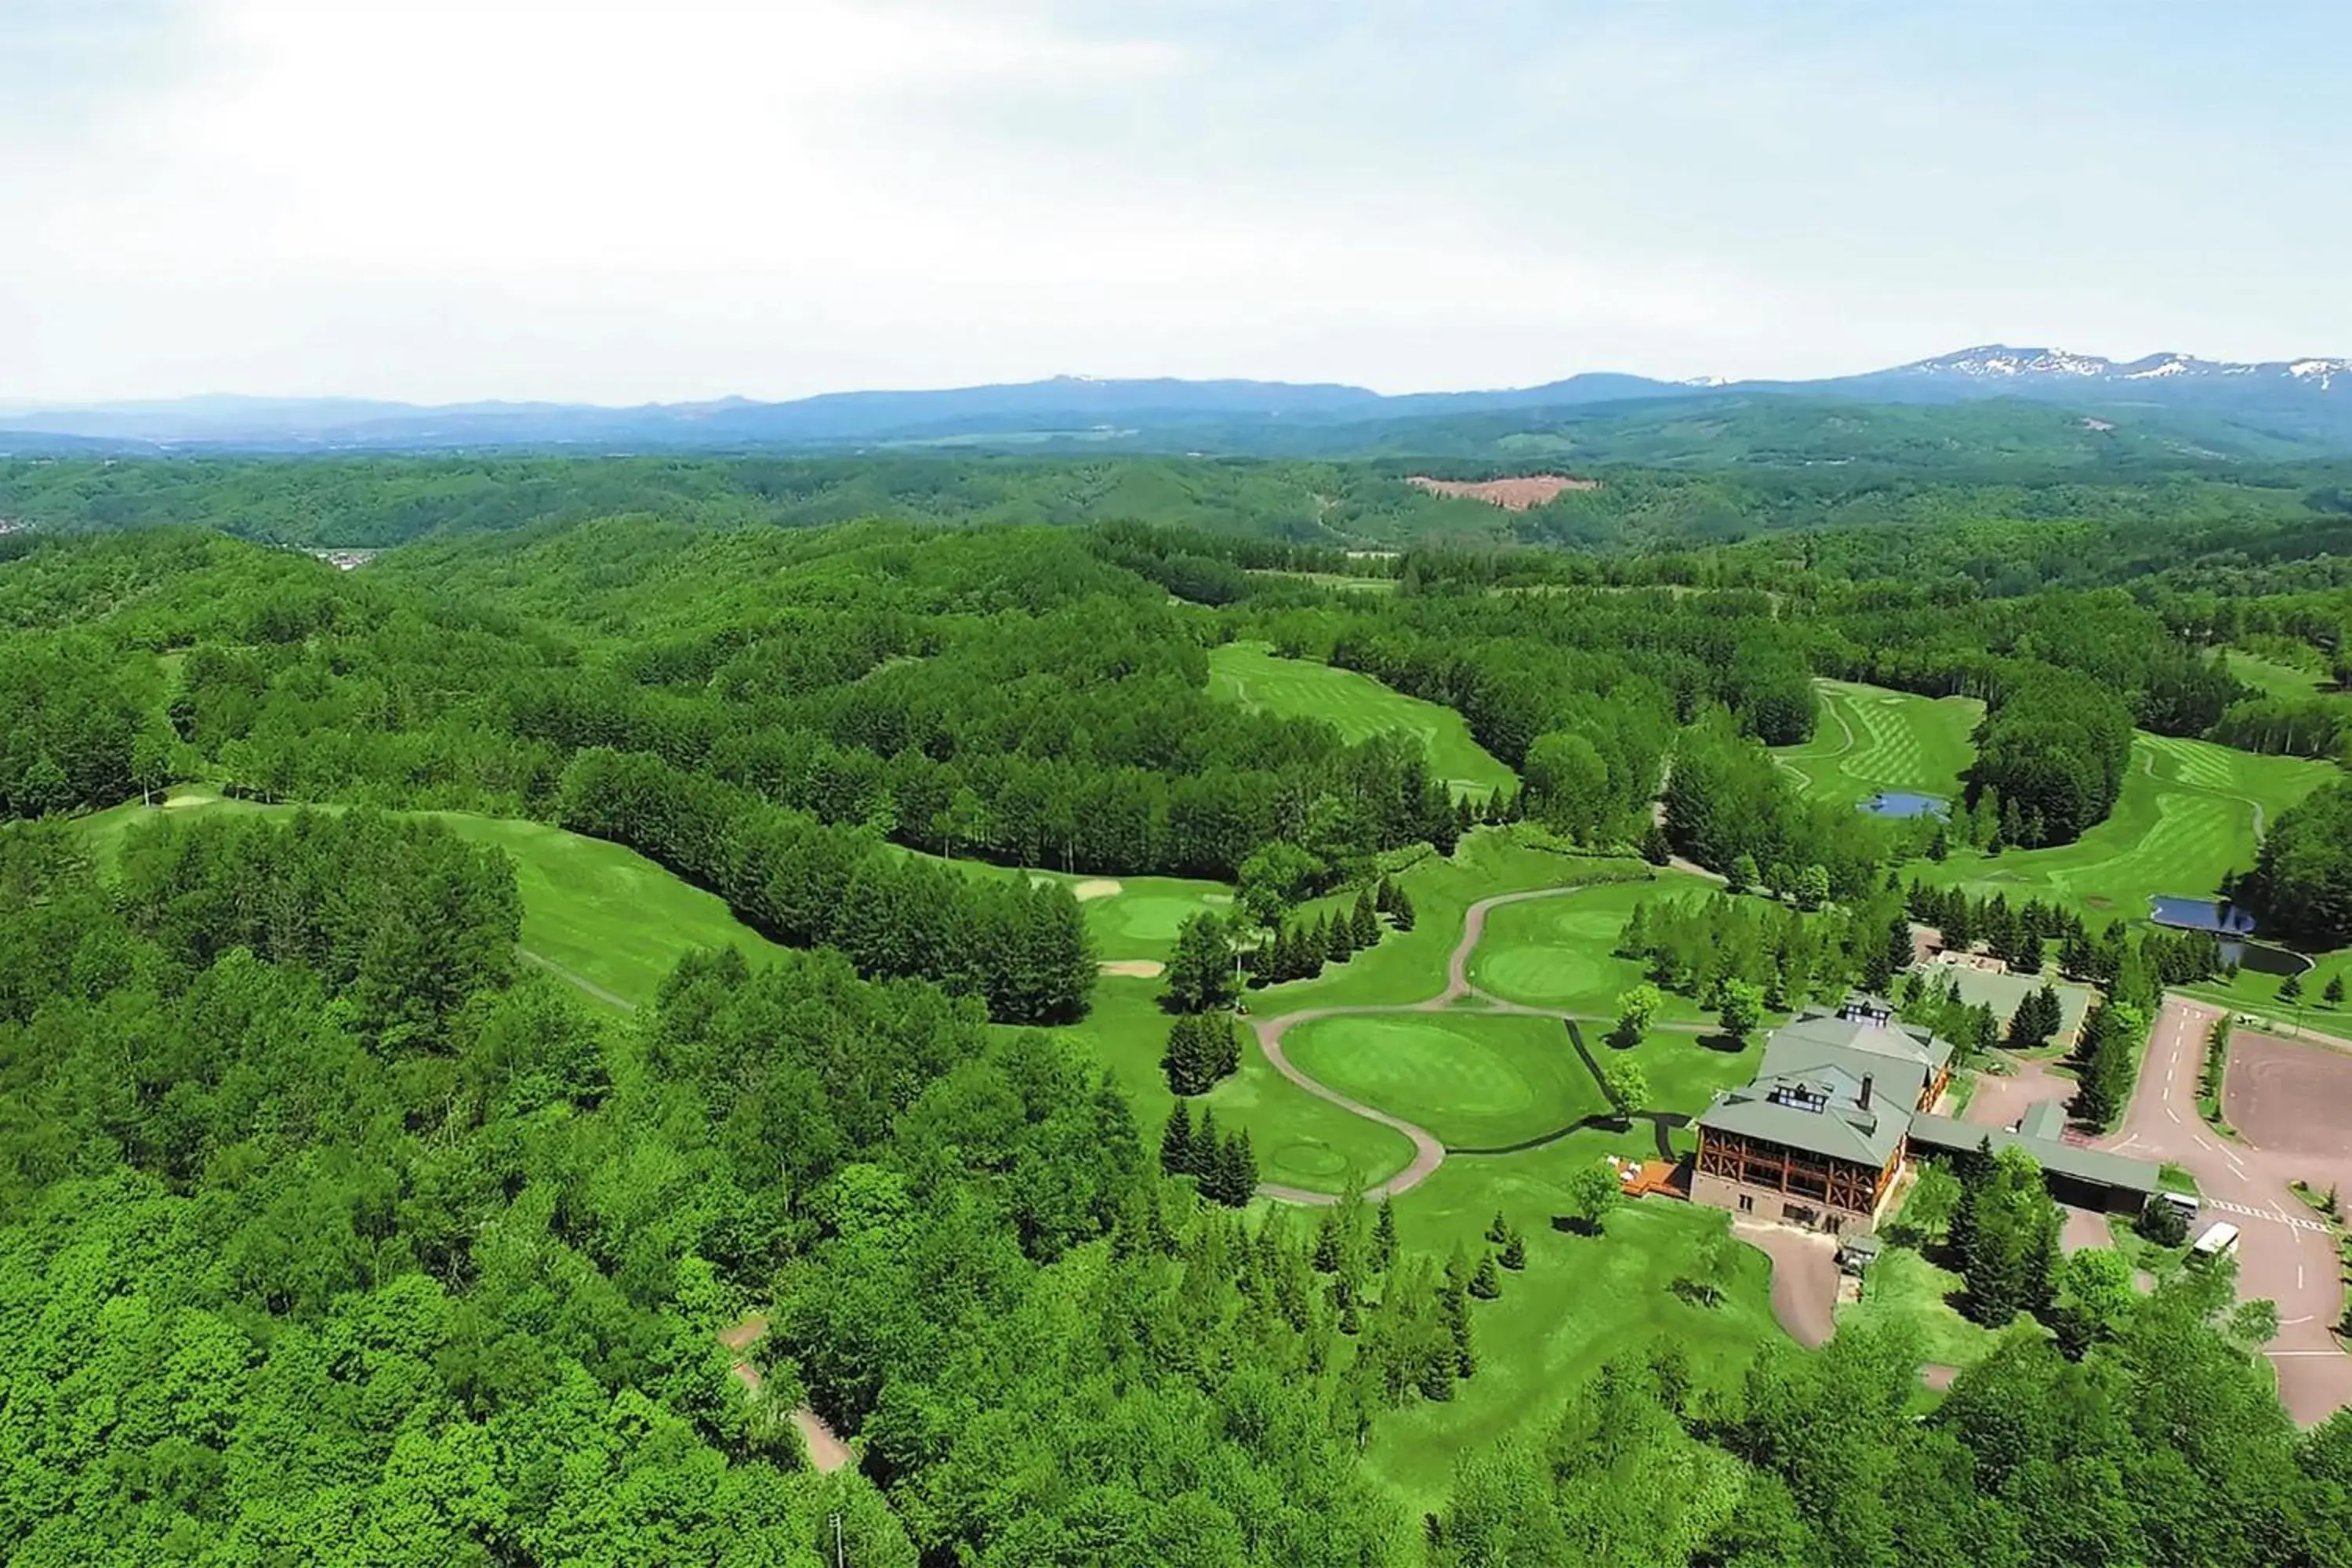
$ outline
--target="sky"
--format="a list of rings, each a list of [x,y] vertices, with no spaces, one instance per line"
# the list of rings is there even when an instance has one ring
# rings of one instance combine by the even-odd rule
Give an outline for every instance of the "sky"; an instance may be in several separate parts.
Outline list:
[[[2352,5],[2149,5],[2143,0],[1605,4],[1540,0],[0,0],[0,405],[209,394],[634,403],[1024,380],[1058,374],[1342,381],[1392,391],[1528,384],[1597,369],[1681,378],[1843,374],[1992,341],[2130,357],[2164,349],[2241,360],[2352,353],[2352,220],[2340,69],[2352,54]]]

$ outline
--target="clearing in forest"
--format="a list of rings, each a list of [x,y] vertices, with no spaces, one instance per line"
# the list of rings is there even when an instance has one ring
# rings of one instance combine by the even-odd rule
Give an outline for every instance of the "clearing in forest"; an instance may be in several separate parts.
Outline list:
[[[530,959],[607,1007],[646,1005],[679,959],[698,948],[736,947],[754,963],[784,951],[736,919],[719,896],[696,888],[632,850],[535,822],[438,811],[430,814],[464,838],[506,850],[513,861],[522,909],[521,949]],[[161,815],[134,802],[85,817],[81,825],[102,865],[111,863],[131,829]],[[227,813],[289,816],[297,807],[218,798],[205,790],[175,791],[169,804],[175,816]]]
[[[1599,489],[1599,480],[1553,474],[1548,474],[1476,481],[1444,480],[1427,476],[1409,476],[1406,482],[1426,492],[1448,498],[1477,500],[1514,512],[1549,503],[1563,493]]]
[[[1958,849],[1942,864],[1922,860],[1906,868],[1932,884],[1963,884],[1977,897],[2003,892],[2013,904],[2030,897],[2057,901],[2095,920],[2146,917],[2151,895],[2210,896],[2230,873],[2252,867],[2262,835],[2281,812],[2339,773],[2329,763],[2305,759],[2250,753],[2207,742],[2137,733],[2126,778],[2114,813],[2071,844],[1990,856]]]
[[[1212,692],[1281,716],[1319,718],[1330,723],[1351,743],[1387,731],[1404,731],[1423,742],[1431,771],[1459,793],[1486,794],[1516,785],[1516,775],[1474,740],[1464,719],[1456,710],[1399,693],[1368,676],[1311,661],[1277,658],[1262,643],[1233,643],[1213,649],[1210,658]]]
[[[1972,732],[1984,713],[1983,703],[1969,698],[1932,699],[1858,683],[1822,679],[1814,682],[1820,707],[1813,736],[1803,745],[1776,749],[1771,754],[1810,797],[1833,802],[1863,803],[1884,790],[1911,791],[1955,801],[1960,794],[1960,773],[1973,762]]]

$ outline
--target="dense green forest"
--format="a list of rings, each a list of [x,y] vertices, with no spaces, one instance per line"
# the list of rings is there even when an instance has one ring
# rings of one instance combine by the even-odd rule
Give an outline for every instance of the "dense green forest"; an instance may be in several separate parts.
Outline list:
[[[1409,1511],[1365,1467],[1367,1435],[1391,1413],[1459,1397],[1501,1277],[1401,1246],[1385,1207],[1341,1201],[1315,1222],[1250,1199],[1246,1139],[1150,1126],[1069,1026],[1098,1006],[1097,946],[1070,879],[1181,877],[1234,885],[1232,916],[1187,921],[1166,1068],[1189,1094],[1234,1073],[1237,1037],[1200,1027],[1198,998],[1318,932],[1334,963],[1414,925],[1388,874],[1503,820],[1555,856],[1683,856],[1785,900],[1639,902],[1619,953],[1675,991],[1774,1007],[1847,975],[1885,978],[1916,917],[2097,982],[2119,1000],[2081,1048],[2086,1092],[2116,1097],[2154,986],[2212,977],[2210,943],[2133,939],[2041,901],[1978,899],[1916,879],[1940,857],[2069,844],[2110,817],[2147,734],[2343,759],[2336,695],[2352,598],[2326,550],[2347,510],[2314,471],[1889,484],[1864,474],[1626,474],[1517,517],[1424,496],[1380,466],[908,460],[23,464],[0,474],[0,513],[43,524],[0,542],[0,1530],[23,1563],[2328,1563],[2352,1561],[2352,1415],[2298,1434],[2210,1275],[2097,1304],[2048,1271],[2017,1303],[2052,1332],[2017,1331],[1921,1416],[1918,1346],[1868,1331],[1700,1380],[1671,1342],[1633,1350],[1555,1399],[1543,1437],[1467,1451],[1444,1506]],[[730,952],[694,956],[625,1018],[517,963],[516,871],[418,811],[527,816],[636,848],[796,952],[761,968]],[[1885,821],[1811,793],[1775,752],[1816,734],[1822,677],[1985,704],[1952,820]],[[1362,737],[1214,697],[1211,651],[1246,637],[1454,710],[1517,784],[1453,790],[1409,734]],[[2238,893],[2291,936],[2352,939],[2352,797],[2338,784],[2279,815]],[[104,867],[67,818],[179,785],[318,808],[261,817],[150,813]],[[2142,530],[2185,543],[2163,570],[2135,574],[2093,556],[2137,496]],[[856,1468],[820,1475],[784,1415],[801,1404],[860,1445]],[[751,1400],[717,1333],[755,1312],[770,1322]],[[347,573],[282,544],[399,545]],[[1340,545],[1456,535],[1369,563]],[[2225,559],[2218,531],[2234,515],[2261,546]],[[2243,652],[2310,684],[2251,683]],[[1985,1211],[2040,1195],[2012,1171]]]

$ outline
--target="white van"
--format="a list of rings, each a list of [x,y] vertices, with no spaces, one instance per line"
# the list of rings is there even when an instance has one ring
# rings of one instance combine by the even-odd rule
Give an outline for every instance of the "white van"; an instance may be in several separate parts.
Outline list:
[[[2234,1251],[2240,1237],[2239,1228],[2234,1225],[2223,1222],[2214,1224],[2200,1235],[2192,1245],[2191,1252],[2193,1259],[2212,1261]]]

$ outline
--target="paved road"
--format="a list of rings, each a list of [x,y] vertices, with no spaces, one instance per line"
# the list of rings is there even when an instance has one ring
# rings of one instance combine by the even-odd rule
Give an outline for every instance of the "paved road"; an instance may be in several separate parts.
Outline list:
[[[2122,1126],[2103,1146],[2135,1156],[2179,1163],[2197,1176],[2205,1212],[2240,1225],[2240,1292],[2244,1298],[2271,1298],[2278,1306],[2282,1330],[2267,1350],[2277,1368],[2282,1398],[2296,1421],[2311,1425],[2352,1402],[2352,1360],[2336,1346],[2331,1329],[2343,1309],[2338,1261],[2332,1239],[2288,1188],[2289,1180],[2336,1181],[2352,1191],[2352,1161],[2263,1150],[2223,1140],[2204,1123],[2196,1106],[2207,1036],[2221,1010],[2184,997],[2171,996],[2158,1016],[2137,1089]]]
[[[1817,1348],[1832,1337],[1839,1274],[1835,1262],[1836,1240],[1829,1236],[1786,1226],[1734,1220],[1732,1229],[1738,1237],[1763,1251],[1771,1261],[1770,1298],[1776,1317],[1790,1336],[1806,1348]]]

